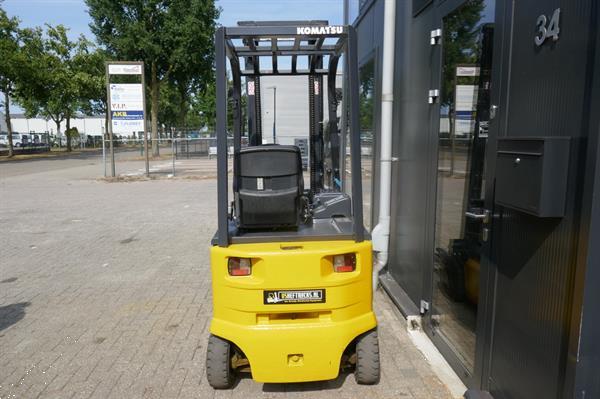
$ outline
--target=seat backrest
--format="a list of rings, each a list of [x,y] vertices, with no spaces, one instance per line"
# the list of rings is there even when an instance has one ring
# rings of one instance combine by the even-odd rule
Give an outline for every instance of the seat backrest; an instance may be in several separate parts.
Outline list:
[[[295,146],[273,145],[261,145],[241,149],[236,160],[238,164],[235,188],[236,211],[240,227],[249,229],[272,228],[293,228],[298,227],[301,209],[301,198],[303,191],[303,183],[301,157],[300,149]]]

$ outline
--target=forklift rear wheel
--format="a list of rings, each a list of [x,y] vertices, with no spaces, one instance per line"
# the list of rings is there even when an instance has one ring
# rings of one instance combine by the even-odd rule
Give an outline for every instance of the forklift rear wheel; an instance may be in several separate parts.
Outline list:
[[[378,383],[380,378],[380,366],[379,347],[377,334],[377,330],[372,330],[358,337],[356,345],[356,358],[355,379],[358,384],[371,385]]]
[[[206,367],[207,379],[210,385],[216,389],[228,389],[233,386],[235,379],[235,375],[234,371],[231,367],[231,345],[229,342],[211,334],[209,338],[207,349]]]

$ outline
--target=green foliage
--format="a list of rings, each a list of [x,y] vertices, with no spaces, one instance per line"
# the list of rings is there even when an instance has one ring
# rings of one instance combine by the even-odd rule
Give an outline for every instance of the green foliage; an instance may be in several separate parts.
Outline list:
[[[456,72],[456,66],[459,64],[469,64],[477,62],[479,46],[478,40],[480,31],[476,28],[482,19],[482,15],[485,5],[483,0],[470,0],[457,10],[444,19],[443,40],[443,49],[444,53],[443,68],[443,83],[442,104],[453,108],[454,102],[454,84]]]
[[[247,118],[244,118],[244,114],[246,113],[247,107],[247,96],[243,90],[242,91],[240,105],[242,111],[242,115],[241,126],[242,136],[247,130]],[[232,132],[233,128],[233,119],[234,103],[230,97],[228,104],[227,114],[228,120],[227,118],[228,125],[227,125],[230,132]],[[231,88],[232,84],[230,81],[229,85]],[[216,119],[216,111],[214,116]]]
[[[68,29],[61,25],[54,27],[47,25],[46,34],[41,40],[41,44],[36,44],[38,50],[33,53],[28,63],[34,68],[34,78],[23,84],[23,89],[18,95],[19,101],[29,115],[41,115],[54,121],[58,129],[64,120],[68,131],[70,127],[70,120],[80,110],[93,111],[95,106],[100,111],[102,102],[105,102],[103,65],[104,53],[94,48],[93,44],[82,36],[75,41],[70,40],[67,35]],[[70,150],[70,136],[67,134],[67,150]]]
[[[103,49],[87,45],[73,57],[74,64],[79,73],[81,86],[80,89],[80,103],[79,105],[80,111],[88,115],[94,115],[105,114],[107,111],[107,99],[105,71],[105,62],[110,59],[110,55]]]
[[[214,78],[203,92],[198,93],[194,98],[192,102],[192,112],[196,114],[200,122],[200,126],[205,127],[211,132],[215,132],[216,122],[216,88]],[[233,129],[233,117],[234,105],[231,97],[228,98],[227,115],[227,123],[228,129],[231,133]],[[242,133],[247,131],[247,118],[242,117],[247,110],[247,95],[242,91],[241,99],[242,119]],[[232,83],[230,79],[227,86],[232,87]]]
[[[5,93],[12,96],[14,91],[16,81],[20,78],[20,72],[19,67],[23,60],[23,54],[20,50],[21,34],[19,27],[19,22],[17,18],[9,18],[4,10],[0,7],[0,90]]]
[[[186,104],[186,99],[182,97],[180,92],[175,85],[166,82],[165,84],[161,85],[160,89],[159,110],[158,116],[161,123],[169,127],[183,126],[187,109]]]
[[[216,123],[216,90],[214,81],[207,85],[204,91],[198,94],[194,99],[192,103],[192,109],[199,117],[202,126],[214,131]]]
[[[35,66],[30,59],[35,58],[41,48],[41,31],[38,29],[20,29],[18,18],[9,18],[4,9],[0,8],[0,90],[4,95],[2,106],[4,108],[5,116],[8,132],[9,156],[13,156],[13,148],[10,109],[11,101],[14,101],[16,96],[27,93],[31,82],[35,82]]]
[[[76,127],[72,127],[65,132],[66,136],[72,139],[75,138],[79,138],[79,132],[77,128]]]
[[[67,38],[66,29],[62,25],[55,28],[48,26],[48,38],[40,38],[37,44],[38,50],[30,59],[30,64],[36,69],[33,78],[23,84],[23,91],[19,101],[28,116],[40,115],[50,118],[57,123],[63,122],[65,111],[62,105],[67,101],[67,107],[72,106],[67,100],[71,98],[73,89],[70,83],[70,76],[63,64],[74,46]]]
[[[92,20],[90,27],[97,39],[116,59],[144,61],[151,100],[148,105],[152,113],[152,138],[157,137],[157,122],[159,118],[163,124],[183,124],[194,97],[197,93],[206,93],[213,78],[214,36],[219,11],[212,0],[85,0]],[[160,96],[165,96],[167,100],[158,101]]]
[[[148,74],[150,73],[150,64],[154,62],[157,67],[157,77],[161,80],[167,78],[185,83],[202,85],[211,75],[213,60],[213,37],[219,13],[212,0],[85,0],[93,23],[89,26],[100,43],[106,46],[107,50],[122,59],[145,61]]]
[[[97,48],[83,36],[74,41],[67,38],[68,29],[61,25],[54,27],[47,25],[45,35],[41,28],[27,29],[20,29],[18,19],[8,17],[5,11],[0,7],[0,90],[5,93],[5,109],[9,120],[9,98],[21,105],[30,117],[40,115],[53,120],[59,131],[61,122],[65,121],[69,132],[70,120],[79,111],[90,113],[100,113],[106,110],[106,99],[104,69],[104,63],[108,54]],[[69,151],[71,134],[67,134],[67,146]]]
[[[367,136],[372,137],[374,126],[373,122],[374,112],[374,82],[375,74],[374,67],[375,63],[374,59],[372,59],[364,64],[359,71],[360,87],[359,101],[360,113],[360,122],[361,138]]]

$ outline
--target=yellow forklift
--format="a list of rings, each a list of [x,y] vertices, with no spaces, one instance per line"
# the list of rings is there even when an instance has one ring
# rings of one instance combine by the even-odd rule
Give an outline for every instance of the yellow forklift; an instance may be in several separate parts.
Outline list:
[[[341,369],[353,369],[358,384],[374,384],[379,381],[380,367],[376,319],[372,309],[372,248],[369,235],[363,224],[360,152],[357,54],[356,31],[350,26],[333,26],[324,21],[240,22],[236,27],[220,27],[216,34],[217,147],[218,177],[218,230],[212,242],[211,257],[213,312],[207,349],[206,371],[209,384],[216,389],[231,389],[239,372],[250,372],[255,382],[282,383],[336,379]],[[308,189],[304,188],[303,163],[300,147],[277,143],[263,141],[260,116],[260,77],[306,76],[308,85],[309,128],[308,137],[309,166]],[[242,80],[246,84],[248,135],[242,147]],[[339,60],[344,60],[348,94],[342,99],[336,80]],[[228,177],[228,149],[231,144],[233,148],[231,204]],[[233,122],[230,138],[227,127],[227,106],[232,106]],[[324,121],[324,79],[327,85],[327,105],[328,119]],[[292,63],[286,70],[280,68],[279,57],[287,57]],[[263,71],[260,60],[266,58],[271,69]],[[232,80],[228,89],[228,64]],[[347,164],[352,173],[344,172]]]

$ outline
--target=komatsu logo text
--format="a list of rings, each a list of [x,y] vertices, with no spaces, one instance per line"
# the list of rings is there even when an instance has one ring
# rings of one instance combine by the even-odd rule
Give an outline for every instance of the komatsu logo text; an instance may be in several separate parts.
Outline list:
[[[305,27],[297,27],[297,35],[315,35],[336,34],[343,34],[343,26],[307,26]]]

